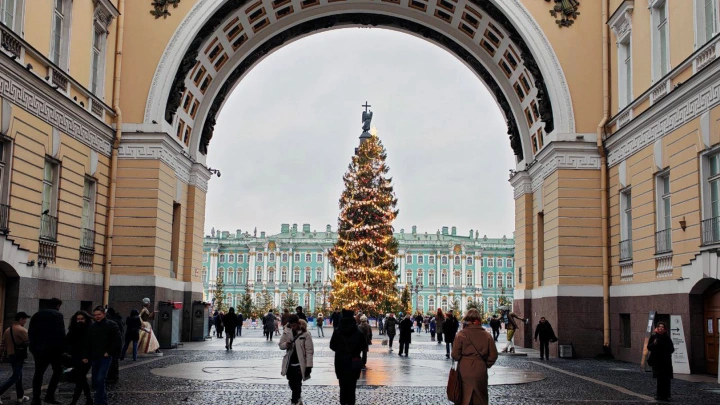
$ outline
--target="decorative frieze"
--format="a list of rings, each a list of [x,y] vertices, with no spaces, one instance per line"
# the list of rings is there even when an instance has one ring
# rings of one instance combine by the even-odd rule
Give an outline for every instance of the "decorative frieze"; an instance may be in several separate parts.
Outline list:
[[[560,27],[570,27],[575,21],[580,14],[581,13],[577,11],[580,5],[579,0],[544,0],[547,2],[553,1],[555,4],[553,8],[549,12],[551,16],[556,18],[555,22]]]
[[[693,63],[695,72],[700,71],[714,61],[717,57],[717,53],[716,49],[717,43],[713,43],[713,44],[700,52],[694,59]]]
[[[631,261],[627,261],[625,262],[621,262],[620,265],[621,272],[620,275],[620,280],[624,282],[632,281],[633,279],[633,262]]]
[[[655,87],[651,89],[650,96],[650,103],[653,104],[657,102],[661,99],[667,95],[670,90],[671,84],[670,80],[665,80],[658,83]]]
[[[130,133],[123,136],[123,140],[118,149],[118,158],[123,159],[153,159],[160,160],[168,166],[173,169],[178,179],[186,184],[195,185],[207,192],[207,182],[210,178],[210,174],[204,166],[196,162],[192,162],[188,156],[179,148],[181,148],[168,134],[143,134],[141,135]]]
[[[585,143],[557,142],[552,142],[543,151],[537,163],[529,169],[530,175],[532,179],[532,190],[535,191],[541,186],[544,179],[557,170],[564,169],[589,169],[599,170],[601,162],[599,154],[594,143],[584,142]]]
[[[666,254],[668,255],[656,256],[656,278],[662,278],[671,277],[673,272],[673,267],[672,262],[673,254]]]

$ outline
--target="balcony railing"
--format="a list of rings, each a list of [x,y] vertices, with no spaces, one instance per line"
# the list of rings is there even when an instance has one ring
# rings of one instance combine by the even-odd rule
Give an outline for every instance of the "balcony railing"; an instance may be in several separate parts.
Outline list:
[[[40,238],[48,241],[57,242],[57,225],[58,221],[57,217],[47,214],[42,214],[41,217]]]
[[[0,204],[0,233],[7,235],[9,232],[9,209],[10,209],[9,205],[4,204]]]
[[[627,239],[620,242],[620,260],[627,260],[632,259],[632,241],[631,239]]]
[[[720,217],[714,217],[714,218],[703,220],[701,224],[702,230],[702,244],[705,245],[712,244],[720,242]]]
[[[95,231],[91,229],[83,228],[81,230],[81,248],[94,251],[95,245]]]
[[[665,229],[655,233],[655,253],[658,254],[667,253],[672,251],[671,229]]]

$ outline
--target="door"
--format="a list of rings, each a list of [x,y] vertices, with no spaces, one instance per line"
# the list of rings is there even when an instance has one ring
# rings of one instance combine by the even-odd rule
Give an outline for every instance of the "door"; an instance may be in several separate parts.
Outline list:
[[[704,305],[705,355],[706,353],[706,372],[712,374],[718,375],[718,365],[720,330],[720,286],[715,285],[705,294]]]

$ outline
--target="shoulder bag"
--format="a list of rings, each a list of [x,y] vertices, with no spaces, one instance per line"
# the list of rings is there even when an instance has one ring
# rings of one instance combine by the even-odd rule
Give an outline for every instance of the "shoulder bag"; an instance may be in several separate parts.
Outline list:
[[[446,386],[447,397],[449,401],[453,402],[453,404],[458,404],[462,402],[462,383],[456,362],[453,358],[453,362],[449,373],[447,387]],[[457,363],[459,364],[459,360]]]
[[[18,344],[15,342],[14,335],[13,327],[11,325],[9,333],[13,343],[14,349],[15,354],[14,355],[17,360],[23,361],[27,359],[28,355],[28,351],[27,344],[25,343]]]

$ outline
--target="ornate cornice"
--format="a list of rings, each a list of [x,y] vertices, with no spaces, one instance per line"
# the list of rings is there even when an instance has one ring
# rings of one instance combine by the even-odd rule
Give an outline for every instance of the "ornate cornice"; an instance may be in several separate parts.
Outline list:
[[[631,15],[634,9],[634,0],[625,0],[611,17],[607,23],[613,31],[617,39],[618,43],[622,42],[629,33],[630,35],[632,28],[632,19]]]
[[[514,199],[518,200],[517,199],[524,195],[532,192],[532,179],[527,171],[515,172],[512,177],[509,181],[514,189]]]
[[[173,169],[178,179],[188,185],[191,180],[190,171],[193,166],[199,164],[190,161],[189,157],[183,154],[181,146],[166,134],[131,133],[124,134],[118,151],[118,158],[123,159],[156,159],[161,161]]]
[[[533,192],[539,188],[547,177],[557,170],[564,169],[582,169],[599,170],[601,167],[601,160],[595,143],[587,142],[553,142],[540,152],[537,163],[530,168],[529,172],[531,179],[531,188]]]
[[[15,62],[11,60],[3,53],[0,57],[0,93],[2,97],[23,109],[29,113],[86,145],[97,152],[106,156],[110,156],[114,133],[111,128],[80,107],[68,101],[67,97],[50,87],[48,83],[33,74],[28,72]]]

